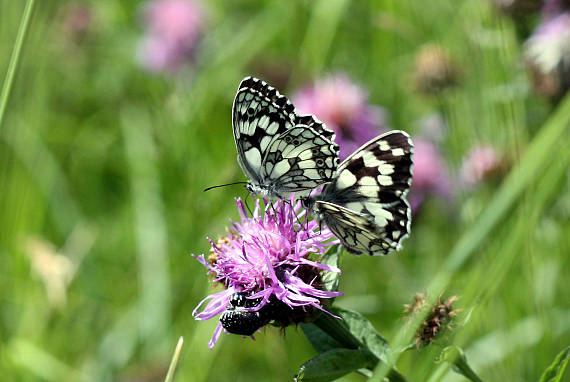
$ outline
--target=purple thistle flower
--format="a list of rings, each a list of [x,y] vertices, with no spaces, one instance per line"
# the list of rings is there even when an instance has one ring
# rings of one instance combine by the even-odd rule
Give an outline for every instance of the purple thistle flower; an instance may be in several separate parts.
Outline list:
[[[313,221],[298,223],[306,214],[299,203],[295,204],[292,196],[288,202],[278,202],[267,206],[262,214],[258,199],[252,217],[248,217],[242,200],[238,198],[236,202],[241,220],[233,223],[228,235],[217,242],[208,239],[212,245],[211,255],[208,260],[202,255],[194,257],[207,268],[209,273],[214,275],[214,281],[224,285],[227,289],[210,295],[203,299],[193,311],[194,318],[198,320],[206,320],[214,317],[226,310],[230,302],[230,297],[236,293],[247,292],[249,299],[260,299],[259,304],[246,310],[258,311],[270,302],[274,305],[275,301],[296,311],[300,309],[310,311],[317,309],[325,311],[320,300],[341,296],[342,292],[333,292],[320,289],[321,272],[325,271],[341,273],[338,268],[320,264],[312,259],[323,255],[328,247],[338,242],[327,228],[320,228],[318,223]],[[211,349],[220,337],[223,327],[219,323],[209,344]]]
[[[151,71],[158,72],[166,70],[172,72],[178,70],[185,62],[190,61],[193,57],[196,46],[203,32],[204,12],[200,4],[192,0],[153,0],[145,5],[143,9],[143,18],[147,30],[146,34],[139,43],[137,51],[137,59],[142,66]]]
[[[436,145],[430,141],[423,138],[418,137],[414,139],[414,169],[413,173],[412,184],[408,198],[414,213],[419,209],[427,195],[437,195],[444,198],[451,198],[451,191],[450,182],[444,160]]]
[[[465,186],[471,187],[485,179],[490,177],[500,171],[502,164],[501,158],[499,154],[492,146],[484,145],[480,145],[475,147],[474,147],[464,160],[461,169],[461,180]]]
[[[368,104],[367,95],[363,89],[353,82],[343,73],[328,76],[317,81],[313,85],[300,90],[293,98],[293,102],[300,113],[308,113],[313,114],[336,133],[336,141],[340,147],[340,160],[344,159],[364,143],[387,130],[385,126],[385,111],[380,107]]]

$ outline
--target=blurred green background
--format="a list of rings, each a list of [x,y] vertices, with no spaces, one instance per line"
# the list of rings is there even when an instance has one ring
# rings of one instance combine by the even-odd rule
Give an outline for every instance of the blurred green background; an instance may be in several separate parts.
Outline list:
[[[370,103],[384,107],[388,127],[428,136],[420,121],[435,115],[443,121],[444,136],[438,142],[452,191],[444,195],[428,192],[413,220],[412,233],[400,253],[382,258],[344,256],[341,289],[345,294],[336,304],[362,312],[391,343],[404,324],[403,307],[439,277],[446,280],[443,297],[460,296],[453,308],[462,309],[444,339],[464,349],[473,368],[486,381],[535,381],[570,339],[569,261],[570,237],[568,178],[569,99],[536,95],[522,58],[523,42],[541,18],[538,11],[517,19],[484,0],[388,0],[204,1],[198,22],[200,33],[184,63],[162,71],[141,64],[140,42],[149,32],[143,2],[127,0],[82,2],[36,1],[0,129],[0,379],[54,381],[163,381],[178,336],[186,338],[176,376],[179,381],[291,381],[301,364],[316,354],[300,329],[288,328],[285,335],[268,327],[253,340],[224,335],[212,351],[206,347],[216,323],[194,321],[190,312],[213,288],[204,268],[189,255],[209,252],[206,236],[216,238],[237,214],[232,198],[246,194],[239,185],[203,193],[204,187],[245,179],[237,164],[231,128],[231,106],[238,83],[246,74],[264,78],[288,96],[330,73],[343,73],[366,91]],[[442,348],[436,344],[402,354],[396,367],[412,381],[464,381],[446,365],[433,362]],[[502,156],[497,172],[467,188],[458,181],[465,156],[478,144],[491,144]],[[0,73],[6,74],[26,1],[0,0]],[[451,77],[430,79],[417,55],[427,46],[436,47]],[[361,375],[349,375],[344,380],[365,380]]]

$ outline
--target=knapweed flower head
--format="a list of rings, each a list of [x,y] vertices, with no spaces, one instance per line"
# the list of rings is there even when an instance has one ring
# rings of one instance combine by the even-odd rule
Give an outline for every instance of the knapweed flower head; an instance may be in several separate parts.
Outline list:
[[[426,346],[434,342],[444,329],[452,327],[451,322],[458,312],[452,308],[452,303],[458,299],[458,296],[453,296],[443,301],[440,295],[433,307],[429,311],[425,319],[417,330],[415,342],[417,347]],[[419,293],[414,296],[413,304],[405,304],[405,313],[408,313],[408,319],[423,310],[426,305],[427,297],[427,293]]]
[[[544,19],[525,43],[524,48],[524,52],[525,60],[530,71],[535,89],[541,95],[554,99],[558,99],[562,97],[570,87],[570,10],[559,14],[551,14],[551,16]]]
[[[426,197],[430,195],[435,195],[444,198],[450,198],[452,194],[449,177],[446,165],[437,145],[424,138],[418,137],[414,139],[414,169],[413,173],[412,184],[408,198],[410,202],[413,212],[417,212]]]
[[[503,162],[501,156],[494,147],[487,145],[479,145],[474,147],[464,160],[461,169],[461,180],[465,186],[470,187],[474,186],[484,180],[494,176],[500,172],[503,166]]]
[[[459,69],[456,64],[445,51],[441,46],[434,44],[425,44],[420,49],[416,55],[415,60],[414,78],[416,89],[421,93],[428,95],[432,95],[437,94],[446,89],[455,86],[459,80]]]
[[[143,9],[143,19],[147,32],[138,44],[137,59],[142,66],[151,71],[158,72],[167,70],[173,72],[177,70],[186,62],[193,58],[196,46],[203,33],[204,23],[204,11],[201,5],[193,0],[153,0],[145,5]]]
[[[348,78],[345,74],[340,73],[327,76],[318,80],[311,85],[300,90],[293,98],[293,102],[299,112],[313,114],[336,133],[336,141],[340,147],[340,160],[344,159],[364,143],[387,130],[385,123],[385,112],[381,107],[369,104],[366,91]]]
[[[249,217],[241,199],[235,199],[241,220],[232,224],[227,235],[216,242],[209,239],[212,249],[208,262],[204,255],[194,256],[206,267],[216,283],[222,284],[226,289],[208,296],[194,309],[193,315],[196,320],[207,320],[236,306],[241,305],[244,311],[265,311],[267,306],[279,306],[281,311],[288,309],[295,312],[295,317],[299,317],[299,311],[313,312],[317,310],[323,310],[323,300],[342,295],[341,292],[327,291],[322,284],[320,275],[324,272],[341,272],[338,268],[319,263],[318,258],[322,256],[328,247],[338,242],[329,230],[322,228],[314,221],[300,221],[305,213],[292,197],[289,201],[282,201],[267,205],[263,212],[258,199],[253,212],[253,216]],[[220,321],[209,344],[210,348],[214,346],[224,328]],[[245,298],[255,300],[255,304],[241,304],[235,301]],[[302,322],[302,318],[295,318],[294,323]],[[282,322],[278,317],[270,317]]]

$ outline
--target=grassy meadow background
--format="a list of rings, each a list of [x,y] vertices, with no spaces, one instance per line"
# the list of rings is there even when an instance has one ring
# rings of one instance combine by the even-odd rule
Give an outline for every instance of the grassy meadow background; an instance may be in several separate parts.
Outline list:
[[[345,294],[335,304],[362,312],[391,343],[402,345],[403,309],[419,291],[460,297],[453,306],[460,311],[446,340],[464,349],[472,367],[484,381],[535,381],[570,340],[569,260],[570,232],[568,181],[570,98],[549,101],[534,92],[522,59],[523,39],[538,21],[531,17],[521,25],[484,0],[393,0],[359,1],[337,0],[204,1],[203,32],[190,61],[174,72],[145,70],[136,59],[137,45],[145,32],[141,1],[123,0],[79,3],[90,16],[83,29],[70,24],[69,8],[79,4],[62,1],[35,1],[0,129],[0,379],[7,381],[162,381],[179,335],[185,339],[176,376],[178,381],[291,381],[301,364],[317,354],[300,329],[288,328],[285,335],[275,328],[266,328],[252,340],[224,334],[212,351],[206,347],[217,321],[194,321],[190,312],[213,288],[204,268],[189,255],[209,252],[206,236],[216,238],[237,215],[233,198],[247,194],[241,185],[203,192],[204,187],[246,179],[237,165],[231,126],[231,106],[239,81],[248,74],[264,78],[288,96],[329,73],[343,73],[367,92],[369,103],[385,108],[388,127],[422,135],[421,121],[437,114],[444,122],[444,136],[438,144],[450,176],[453,196],[428,195],[413,220],[411,235],[401,252],[383,258],[344,256],[341,289]],[[437,44],[447,53],[457,72],[456,85],[430,96],[417,91],[417,53],[427,44]],[[462,381],[447,363],[434,363],[442,348],[436,344],[401,354],[395,365],[411,381]],[[506,159],[501,173],[468,189],[457,180],[465,156],[478,144],[492,144]],[[27,0],[0,0],[0,78],[5,78]],[[352,373],[341,380],[360,381],[366,378]]]

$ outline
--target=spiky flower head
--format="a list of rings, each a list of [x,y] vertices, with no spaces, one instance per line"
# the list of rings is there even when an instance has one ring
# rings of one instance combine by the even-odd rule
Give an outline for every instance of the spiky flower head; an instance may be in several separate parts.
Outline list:
[[[322,228],[314,221],[301,221],[306,213],[301,208],[300,203],[295,204],[293,196],[289,201],[280,201],[266,206],[263,212],[258,199],[253,213],[250,218],[241,199],[235,199],[241,220],[232,224],[227,236],[215,242],[208,238],[213,248],[207,261],[204,255],[193,256],[203,264],[214,278],[215,283],[223,285],[226,289],[208,296],[200,302],[193,312],[194,319],[207,320],[227,311],[232,311],[240,307],[241,317],[251,321],[244,312],[266,312],[271,309],[271,318],[283,323],[296,323],[304,321],[299,316],[302,311],[312,314],[315,310],[324,310],[322,301],[341,295],[343,293],[324,290],[321,280],[321,275],[324,271],[341,273],[339,269],[318,262],[328,247],[338,242],[329,230]],[[214,346],[224,327],[220,321],[209,344],[210,348]],[[288,316],[296,318],[289,321],[280,317],[287,309],[294,313]],[[258,314],[255,318],[261,325],[269,322]],[[256,302],[248,304],[244,298]]]
[[[430,95],[437,94],[444,90],[455,86],[459,80],[459,68],[447,53],[441,46],[434,44],[425,44],[420,49],[416,55],[415,60],[415,71],[414,73],[415,85],[418,91],[426,95]]]
[[[314,114],[336,133],[336,141],[340,147],[340,160],[344,159],[363,144],[387,129],[385,123],[386,118],[384,108],[368,103],[368,96],[365,89],[351,80],[348,76],[342,73],[336,73],[316,80],[313,84],[302,89],[293,97],[293,102],[300,113],[307,113]]]
[[[434,306],[428,313],[426,318],[416,332],[416,347],[426,346],[434,342],[445,328],[451,328],[451,321],[456,315],[458,311],[452,308],[452,303],[459,297],[453,296],[444,301],[440,296]],[[419,293],[414,296],[413,304],[405,304],[405,312],[408,313],[408,319],[422,311],[427,303],[427,293]]]

